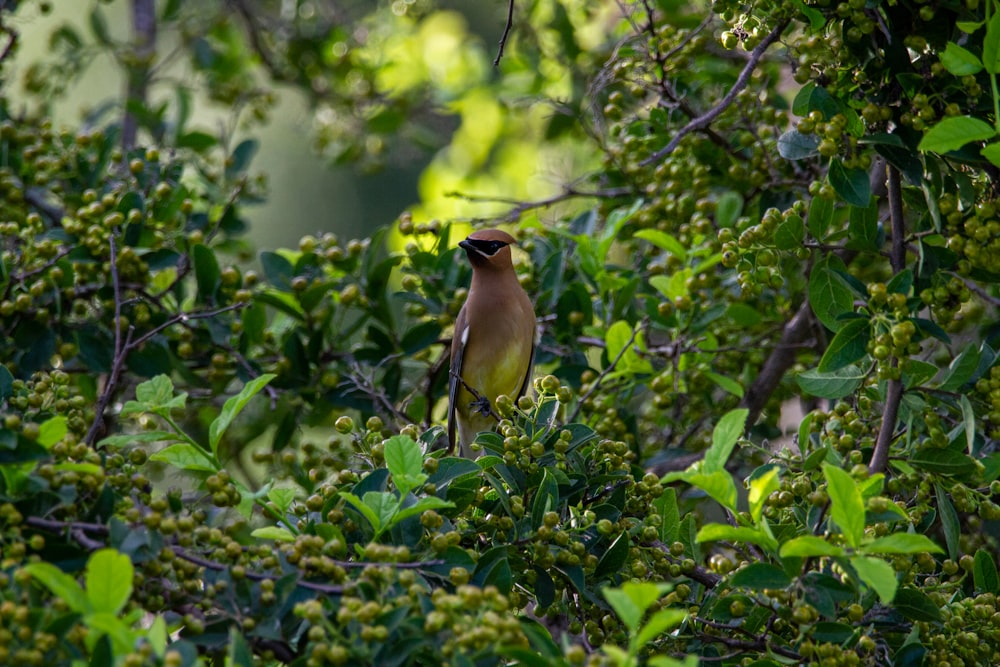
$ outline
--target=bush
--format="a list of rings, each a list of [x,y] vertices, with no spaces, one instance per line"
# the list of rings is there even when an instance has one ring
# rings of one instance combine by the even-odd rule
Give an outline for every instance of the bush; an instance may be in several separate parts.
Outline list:
[[[66,26],[52,33],[53,58],[25,70],[30,112],[0,88],[0,408],[0,662],[15,664],[169,665],[218,664],[845,665],[996,665],[998,487],[997,254],[997,8],[992,4],[716,3],[708,10],[671,2],[600,6],[550,0],[514,7],[519,20],[493,81],[474,40],[452,53],[457,81],[436,76],[432,60],[382,62],[457,29],[453,16],[417,2],[332,15],[305,2],[292,21],[266,3],[134,3],[133,42],[116,42],[95,3],[87,39]],[[320,146],[333,159],[375,167],[421,145],[441,145],[426,178],[476,183],[462,168],[461,141],[481,141],[464,162],[502,183],[523,174],[523,159],[558,155],[593,167],[559,193],[487,213],[492,222],[514,222],[524,253],[517,269],[540,314],[535,391],[527,399],[497,401],[498,431],[479,435],[475,462],[440,449],[450,327],[464,299],[470,269],[455,247],[464,213],[442,222],[406,212],[365,239],[344,241],[329,233],[305,236],[297,248],[261,252],[254,271],[242,213],[265,194],[250,169],[257,144],[188,128],[182,87],[176,105],[151,102],[160,86],[153,27],[178,29],[182,52],[215,101],[264,119],[275,96],[258,82],[304,87],[321,113]],[[50,119],[54,97],[100,52],[114,53],[130,80],[128,98],[75,129],[56,129]],[[17,42],[15,16],[49,8],[41,1],[1,10],[4,76]],[[528,96],[549,101],[556,114],[499,113],[500,104]],[[464,115],[454,137],[436,135],[449,107]],[[479,134],[470,125],[487,106],[503,119]],[[804,407],[789,427],[780,415]]]

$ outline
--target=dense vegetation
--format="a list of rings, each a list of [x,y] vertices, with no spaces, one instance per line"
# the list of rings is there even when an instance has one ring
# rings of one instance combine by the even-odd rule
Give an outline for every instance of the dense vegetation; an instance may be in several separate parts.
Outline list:
[[[1000,517],[1000,367],[996,362],[1000,276],[1000,7],[992,0],[769,0],[738,2],[531,0],[517,3],[500,53],[468,33],[460,17],[425,0],[379,3],[129,0],[129,37],[108,28],[108,2],[94,2],[87,33],[57,25],[43,60],[14,68],[22,20],[44,20],[49,1],[0,3],[0,663],[28,665],[524,664],[533,665],[992,665],[1000,663],[997,521]],[[305,91],[315,110],[316,148],[335,162],[371,169],[425,154],[424,200],[361,240],[345,240],[319,229],[293,249],[255,251],[245,239],[245,209],[268,195],[252,158],[279,85]],[[470,270],[456,244],[470,225],[507,223],[520,240],[519,273],[541,316],[534,396],[498,402],[499,430],[480,435],[478,461],[447,456],[441,447],[450,327],[464,298]],[[63,92],[101,55],[123,71],[128,90],[70,128],[51,122]],[[191,100],[208,100],[228,115],[222,131],[191,125]],[[507,8],[497,7],[496,40]]]

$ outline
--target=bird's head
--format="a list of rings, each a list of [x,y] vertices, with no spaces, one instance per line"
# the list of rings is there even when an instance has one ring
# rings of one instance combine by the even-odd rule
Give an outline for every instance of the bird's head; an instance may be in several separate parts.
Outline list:
[[[515,242],[514,238],[509,234],[500,230],[488,229],[474,232],[458,244],[466,253],[474,268],[489,269],[499,269],[512,268],[511,252],[509,246]]]

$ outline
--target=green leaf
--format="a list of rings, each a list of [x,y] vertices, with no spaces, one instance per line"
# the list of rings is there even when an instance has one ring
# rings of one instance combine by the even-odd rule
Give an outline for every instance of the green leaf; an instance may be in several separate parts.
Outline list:
[[[251,532],[251,536],[260,539],[267,539],[284,542],[295,542],[296,536],[285,528],[274,526],[267,526],[256,529]]]
[[[712,444],[706,452],[703,460],[702,471],[706,473],[713,473],[717,471],[724,471],[727,462],[737,442],[743,434],[749,410],[745,408],[739,408],[726,413],[718,422],[713,430],[712,439]]]
[[[890,564],[880,559],[863,556],[855,556],[850,561],[861,580],[877,593],[882,603],[887,605],[891,603],[895,597],[898,584],[895,571]]]
[[[168,446],[150,456],[151,460],[167,463],[180,470],[212,472],[217,472],[219,467],[203,449],[187,442],[180,442]]]
[[[808,535],[804,535],[792,539],[782,544],[779,553],[782,558],[793,557],[838,557],[846,554],[841,547],[834,545],[819,537]]]
[[[663,635],[666,631],[677,626],[687,618],[688,614],[686,610],[675,608],[664,608],[653,614],[648,621],[644,624],[635,638],[635,643],[640,647]]]
[[[144,444],[168,441],[177,441],[181,438],[174,433],[163,431],[145,431],[140,433],[130,434],[122,434],[105,438],[97,443],[97,448],[108,446],[117,448],[134,444]]]
[[[168,631],[166,621],[162,615],[156,615],[146,633],[146,637],[150,643],[154,653],[158,658],[162,658],[165,652],[168,639]]]
[[[275,252],[265,251],[260,254],[260,260],[262,268],[267,279],[275,288],[286,292],[291,290],[291,282],[294,272],[294,268],[291,262],[284,256]]]
[[[706,371],[705,376],[716,384],[719,388],[741,399],[744,395],[744,391],[741,385],[735,380],[729,377],[710,371]]]
[[[871,337],[870,322],[866,319],[850,319],[834,336],[820,361],[817,370],[821,373],[829,373],[851,365],[865,357],[867,353],[867,345]]]
[[[998,572],[996,564],[992,555],[984,549],[980,548],[975,553],[973,570],[974,584],[976,590],[985,593],[1000,593],[1000,576]]]
[[[706,474],[698,472],[690,473],[684,473],[684,480],[704,491],[724,507],[734,512],[737,512],[737,492],[732,476],[724,470],[720,470]]]
[[[426,481],[427,475],[422,471],[423,457],[419,444],[407,436],[398,435],[390,438],[385,442],[384,454],[387,467],[400,494],[404,496],[411,490]]]
[[[23,566],[22,570],[28,573],[33,579],[46,588],[55,596],[63,600],[72,611],[82,614],[88,612],[90,603],[83,589],[75,579],[50,563],[44,562],[35,562]]]
[[[726,310],[725,316],[739,326],[747,328],[755,326],[763,320],[761,313],[754,307],[744,303],[738,302],[729,305]]]
[[[911,554],[927,552],[934,553],[945,553],[940,547],[925,535],[910,533],[895,533],[880,538],[876,538],[864,544],[862,550],[866,553],[895,554]]]
[[[630,541],[628,532],[623,532],[616,538],[601,557],[597,565],[594,575],[595,578],[600,579],[610,577],[622,571],[628,561]]]
[[[673,487],[666,487],[660,497],[653,501],[652,505],[661,518],[660,533],[660,540],[666,544],[671,544],[676,541],[679,529],[680,519],[676,491]]]
[[[955,391],[972,379],[979,366],[981,355],[979,346],[975,343],[969,343],[958,356],[954,358],[943,375],[939,385],[939,389],[946,392]]]
[[[241,392],[226,401],[219,415],[209,426],[209,435],[210,447],[213,455],[217,455],[217,447],[223,435],[233,421],[255,395],[261,391],[277,375],[273,374],[264,374],[246,383]]]
[[[830,516],[841,530],[848,545],[858,549],[864,536],[865,516],[864,502],[856,481],[845,471],[838,467],[830,464],[823,464],[823,471],[827,482],[830,501]]]
[[[986,33],[983,44],[983,54],[982,61],[987,72],[992,75],[1000,74],[1000,12],[997,12],[994,7],[994,13],[987,26]]]
[[[743,210],[744,204],[744,199],[742,195],[732,190],[728,190],[719,197],[716,203],[716,224],[720,227],[733,227],[736,223]]]
[[[815,264],[809,277],[808,292],[810,305],[819,320],[830,330],[836,333],[845,323],[838,319],[840,315],[853,312],[854,294],[838,272],[846,271],[843,261],[834,255],[829,254]]]
[[[176,143],[177,148],[187,148],[199,153],[203,152],[210,148],[215,147],[219,142],[215,136],[199,131],[193,131],[182,134],[178,137]]]
[[[616,613],[629,630],[634,631],[638,628],[644,614],[658,599],[671,590],[672,586],[668,584],[647,582],[633,582],[629,581],[618,588],[603,587],[602,593]]]
[[[935,376],[939,370],[937,366],[931,363],[911,358],[905,358],[900,365],[904,387],[908,389],[914,387],[921,386]]]
[[[935,483],[935,492],[940,520],[944,534],[949,557],[954,560],[958,559],[960,551],[960,545],[961,527],[959,518],[944,486],[939,483]]]
[[[50,448],[65,437],[68,433],[67,420],[66,416],[56,416],[48,419],[39,425],[39,433],[36,442],[46,448]]]
[[[871,252],[875,252],[879,250],[878,201],[874,199],[868,207],[851,206],[849,213],[848,236],[849,236],[848,247]]]
[[[277,506],[280,513],[287,513],[295,500],[296,492],[295,488],[276,488],[272,487],[267,490],[266,497]]]
[[[983,69],[983,64],[978,57],[963,47],[953,42],[949,42],[946,46],[945,50],[939,54],[940,60],[942,64],[949,73],[960,77],[975,74]]]
[[[418,515],[428,510],[435,509],[452,508],[456,505],[449,501],[444,500],[435,496],[430,496],[422,498],[414,504],[398,510],[393,516],[388,527],[391,527],[412,516]]]
[[[169,377],[161,374],[147,381],[140,383],[136,388],[136,400],[154,408],[159,407],[169,407],[181,409],[185,406],[183,401],[177,404],[176,399],[182,397],[186,398],[186,394],[180,394],[175,397],[173,384]]]
[[[799,373],[796,377],[796,381],[802,390],[807,393],[821,398],[836,399],[852,394],[860,385],[866,374],[858,366],[850,365],[829,373],[822,373],[817,370],[810,370]]]
[[[759,525],[766,501],[770,494],[780,488],[780,468],[773,466],[761,474],[749,480],[748,502],[751,516],[755,523]]]
[[[906,618],[912,621],[937,622],[942,620],[940,609],[926,594],[916,588],[908,587],[902,587],[897,590],[892,606]]]
[[[642,229],[635,232],[634,237],[645,240],[657,247],[674,255],[684,263],[687,257],[687,251],[683,244],[674,237],[662,231],[654,229]]]
[[[923,447],[912,454],[908,461],[914,467],[931,472],[961,477],[972,473],[978,469],[975,461],[964,453],[949,449],[943,449],[935,447]]]
[[[801,88],[793,100],[792,109],[794,114],[800,116],[806,116],[812,111],[819,111],[827,121],[842,111],[837,100],[823,87],[811,82]]]
[[[248,167],[259,147],[259,142],[255,139],[245,139],[235,148],[226,165],[225,174],[227,179],[232,179],[245,171]]]
[[[538,487],[532,506],[531,515],[532,526],[537,529],[543,525],[545,513],[557,510],[559,503],[559,495],[557,479],[548,468],[543,470],[543,475]]]
[[[93,553],[88,560],[86,571],[86,594],[92,610],[97,613],[105,613],[117,615],[124,607],[132,594],[134,569],[130,557],[111,548],[104,548]]]
[[[992,165],[1000,167],[1000,143],[990,143],[981,150],[981,155],[989,161]]]
[[[775,247],[782,250],[793,250],[801,246],[805,237],[805,224],[801,217],[797,215],[790,215],[780,223],[774,233],[773,240]]]
[[[339,494],[344,500],[356,510],[366,519],[377,534],[382,532],[383,525],[378,514],[360,498],[353,494],[342,490]]]
[[[708,523],[698,530],[695,540],[699,543],[718,541],[727,541],[735,544],[746,543],[755,544],[771,551],[777,550],[778,546],[777,541],[762,530],[754,527],[739,527],[718,523]]]
[[[806,220],[808,231],[816,240],[822,241],[825,237],[828,229],[833,220],[834,204],[832,200],[818,196],[814,196],[811,201]]]
[[[865,171],[857,168],[845,168],[839,160],[833,159],[830,164],[828,175],[829,181],[840,198],[849,204],[865,208],[869,206],[871,195],[871,188],[869,178]]]
[[[14,377],[6,366],[0,363],[0,405],[13,395],[13,385]]]
[[[89,22],[91,30],[99,43],[106,46],[111,45],[111,39],[106,20],[103,13],[99,7],[94,7],[89,16]]]
[[[967,395],[964,394],[960,396],[960,404],[962,412],[964,429],[966,437],[967,452],[972,454],[974,450],[976,431],[976,416],[972,405]]]
[[[215,299],[215,294],[220,284],[220,268],[214,251],[203,244],[196,244],[191,251],[199,297],[199,301],[203,303],[213,303]]]
[[[818,147],[820,142],[820,138],[815,133],[806,135],[793,128],[783,133],[778,139],[777,147],[780,156],[788,160],[800,160],[813,157],[819,155]]]
[[[394,518],[400,508],[400,500],[396,497],[394,493],[386,491],[368,491],[362,497],[363,504],[378,516],[378,524],[379,528],[376,529],[376,535],[391,527]]]
[[[248,644],[243,634],[235,625],[230,625],[225,667],[254,667],[256,663],[253,653]]]
[[[992,138],[996,133],[993,127],[980,119],[967,116],[954,116],[944,118],[927,131],[918,145],[919,151],[945,153],[956,150],[973,141],[980,141]]]
[[[792,584],[792,579],[779,567],[765,563],[753,563],[733,574],[729,581],[730,586],[746,587],[759,591],[765,589],[784,589]]]

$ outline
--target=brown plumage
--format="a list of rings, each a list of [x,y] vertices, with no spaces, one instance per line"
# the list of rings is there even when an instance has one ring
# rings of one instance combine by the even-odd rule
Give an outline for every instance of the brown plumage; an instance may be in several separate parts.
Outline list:
[[[451,370],[448,419],[449,451],[454,451],[457,433],[461,454],[472,459],[470,446],[478,432],[493,429],[497,422],[490,413],[498,396],[504,394],[515,400],[525,393],[531,381],[536,321],[532,304],[518,280],[512,264],[510,245],[515,242],[514,238],[501,230],[481,230],[474,233],[460,243],[473,267],[473,275],[467,299],[457,318],[451,349]]]

